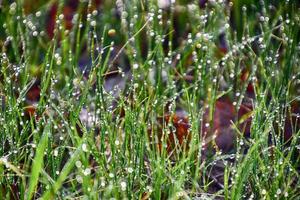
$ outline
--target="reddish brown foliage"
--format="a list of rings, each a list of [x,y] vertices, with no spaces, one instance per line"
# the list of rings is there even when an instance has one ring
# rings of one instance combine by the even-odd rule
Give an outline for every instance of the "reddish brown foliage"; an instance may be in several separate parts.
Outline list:
[[[172,116],[169,115],[165,116],[165,121],[167,124],[170,123],[175,127],[175,131],[174,133],[171,129],[170,132],[167,143],[167,151],[169,152],[171,151],[175,148],[176,142],[174,141],[178,140],[179,146],[185,148],[185,146],[184,145],[188,143],[190,140],[190,135],[188,130],[190,127],[187,117],[180,117],[176,115]]]
[[[36,111],[36,107],[31,105],[32,106],[26,106],[25,108],[25,112],[26,116],[28,116],[29,117],[34,115]]]
[[[188,130],[190,126],[186,117],[180,117],[176,115],[167,115],[161,118],[158,118],[158,127],[157,132],[155,131],[151,129],[148,130],[148,133],[150,141],[154,142],[156,138],[152,138],[152,134],[156,134],[157,133],[158,141],[157,147],[161,152],[162,148],[162,141],[165,137],[166,139],[167,145],[166,149],[168,153],[172,152],[176,147],[176,144],[178,144],[177,148],[178,147],[182,148],[186,148],[185,144],[189,144],[188,143],[190,139],[189,131]],[[175,128],[175,132],[172,128],[168,129],[165,129],[166,128],[169,124],[170,123]],[[166,131],[164,131],[163,132],[164,128]]]
[[[32,102],[37,102],[40,98],[40,87],[38,83],[36,84],[34,84],[29,90],[26,95],[26,100]]]
[[[240,108],[237,113],[231,101],[227,98],[223,98],[216,101],[212,121],[209,120],[209,109],[206,110],[203,117],[202,130],[202,135],[205,142],[204,149],[205,149],[212,144],[215,143],[217,148],[223,151],[227,152],[233,149],[234,145],[235,137],[235,132],[232,125],[236,123],[238,128],[243,132],[245,136],[249,136],[251,123],[251,118],[246,118],[239,126],[237,123],[239,118],[243,117],[247,114],[252,111],[252,107],[246,104],[242,104]],[[188,144],[190,140],[190,136],[189,131],[190,125],[187,117],[179,116],[175,114],[173,115],[167,115],[163,118],[159,120],[161,126],[158,132],[159,140],[162,138],[162,134],[163,122],[165,127],[170,123],[174,127],[169,130],[170,133],[167,138],[167,150],[169,153],[173,151],[176,146],[176,141],[178,141],[178,146],[186,148],[189,146],[182,146]],[[162,145],[160,141],[158,145],[160,150],[161,150]],[[205,126],[209,124],[212,126]]]
[[[215,105],[215,109],[213,113],[213,118],[211,122],[209,118],[209,112],[211,112],[207,109],[204,115],[204,122],[202,128],[203,137],[206,142],[206,146],[204,146],[204,148],[208,146],[207,145],[211,144],[211,141],[215,140],[217,147],[223,151],[229,151],[233,146],[234,137],[234,133],[231,127],[232,121],[234,121],[235,114],[235,110],[234,107],[231,102],[227,99],[223,99],[221,100],[217,100]],[[208,128],[207,124],[211,124]]]

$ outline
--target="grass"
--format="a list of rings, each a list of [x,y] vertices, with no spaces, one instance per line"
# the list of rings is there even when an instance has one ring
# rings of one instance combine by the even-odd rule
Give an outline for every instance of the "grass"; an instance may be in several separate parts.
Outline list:
[[[175,3],[163,5],[154,1],[82,1],[75,3],[54,0],[35,3],[31,1],[0,1],[0,45],[1,49],[0,82],[0,198],[9,199],[196,199],[300,199],[299,123],[300,33],[300,4],[293,1],[208,1],[202,9],[201,2],[180,0]]]

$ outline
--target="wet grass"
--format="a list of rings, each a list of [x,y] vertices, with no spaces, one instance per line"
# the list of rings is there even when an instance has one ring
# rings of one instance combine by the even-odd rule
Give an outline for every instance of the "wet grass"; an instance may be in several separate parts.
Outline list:
[[[0,27],[1,64],[0,71],[0,199],[11,199],[168,199],[300,199],[299,173],[300,169],[299,119],[300,109],[299,105],[300,7],[296,1],[277,2],[269,1],[216,1],[177,1],[173,4],[151,1],[118,1],[112,1],[72,1],[42,1],[38,4],[6,1],[1,2]]]

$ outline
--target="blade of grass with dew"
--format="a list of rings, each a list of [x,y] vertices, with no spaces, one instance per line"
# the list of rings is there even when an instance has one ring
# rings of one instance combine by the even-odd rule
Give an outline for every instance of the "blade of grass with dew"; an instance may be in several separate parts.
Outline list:
[[[259,149],[266,139],[266,137],[265,137],[261,137],[249,150],[248,154],[247,154],[242,162],[238,168],[235,180],[234,182],[235,182],[231,191],[231,199],[236,200],[242,199],[242,191],[244,188],[244,184],[248,177],[251,173],[254,164],[257,159],[257,153],[259,150]],[[270,132],[269,131],[267,128],[264,132],[264,135],[266,136],[266,133]]]
[[[43,194],[42,199],[53,199],[58,190],[60,189],[63,183],[67,178],[69,174],[73,168],[77,159],[78,159],[82,151],[81,145],[82,147],[82,141],[81,141],[78,146],[76,150],[70,157],[70,158],[64,166],[58,178],[52,186]]]
[[[27,195],[27,199],[31,199],[32,198],[37,186],[39,179],[40,172],[42,171],[44,162],[43,156],[44,158],[44,152],[48,144],[48,134],[50,134],[50,124],[48,124],[45,128],[44,132],[36,150],[36,154],[32,164],[32,169],[30,178],[29,187]]]
[[[21,169],[19,169],[11,163],[7,161],[8,160],[4,158],[0,158],[0,166],[3,165],[5,165],[5,167],[11,170],[16,173],[19,177],[22,177],[23,176],[22,171],[19,170]],[[3,168],[0,168],[0,173],[2,177],[4,170]]]

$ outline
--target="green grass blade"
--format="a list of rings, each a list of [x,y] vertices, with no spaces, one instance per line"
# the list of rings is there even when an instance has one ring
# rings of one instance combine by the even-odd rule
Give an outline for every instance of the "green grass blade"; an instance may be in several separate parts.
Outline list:
[[[68,161],[65,165],[60,174],[58,178],[50,189],[47,190],[42,197],[42,199],[53,199],[54,197],[54,196],[61,187],[63,183],[66,179],[69,174],[73,168],[75,163],[79,157],[82,151],[81,145],[83,144],[81,142],[72,156],[70,158]]]
[[[44,162],[44,158],[43,160],[45,150],[48,144],[48,135],[50,132],[50,125],[47,125],[45,128],[44,132],[36,150],[36,154],[32,164],[32,168],[28,191],[27,195],[27,199],[31,199],[32,198],[37,186],[39,179],[40,172],[42,171]]]

